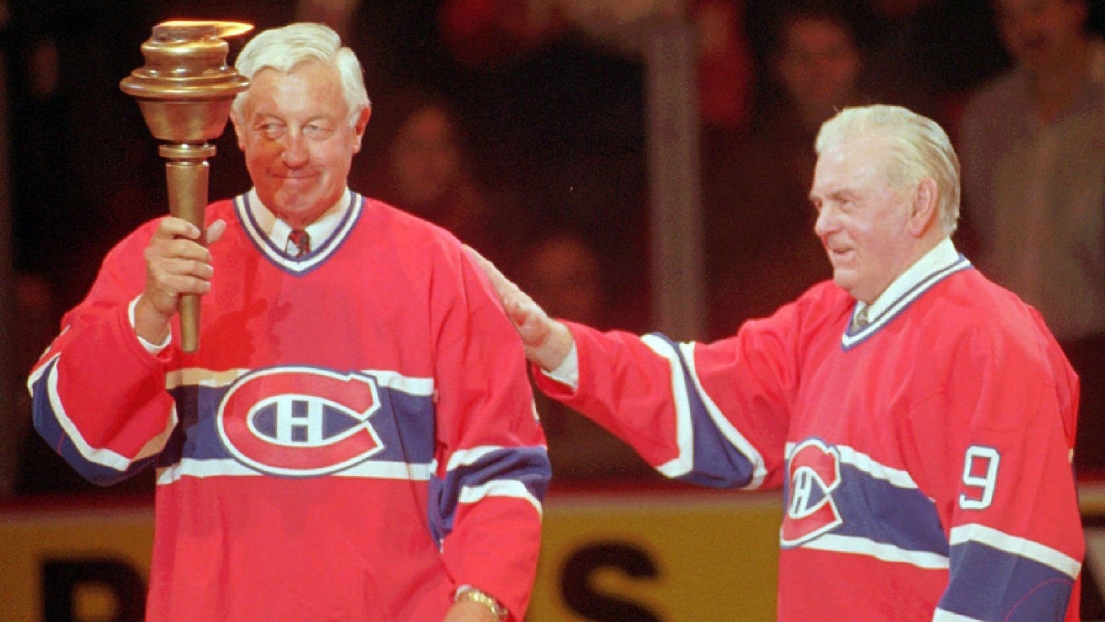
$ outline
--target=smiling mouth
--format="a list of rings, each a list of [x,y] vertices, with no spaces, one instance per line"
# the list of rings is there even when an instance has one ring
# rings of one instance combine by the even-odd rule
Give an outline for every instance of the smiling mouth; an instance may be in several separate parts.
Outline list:
[[[855,251],[851,248],[843,248],[839,249],[829,249],[829,259],[835,263],[841,261],[847,260],[853,256]]]
[[[303,182],[313,180],[316,176],[312,174],[280,174],[275,177],[285,182]]]

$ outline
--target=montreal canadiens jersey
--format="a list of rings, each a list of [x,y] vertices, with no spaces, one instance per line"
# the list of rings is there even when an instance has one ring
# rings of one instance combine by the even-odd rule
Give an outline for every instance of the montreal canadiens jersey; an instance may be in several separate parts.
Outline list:
[[[629,443],[663,474],[708,486],[759,489],[784,487],[785,510],[780,532],[778,619],[788,622],[817,620],[905,622],[926,620],[1040,622],[1078,619],[1079,579],[1084,547],[1072,465],[1079,381],[1037,313],[1008,292],[989,282],[946,242],[946,260],[913,278],[864,329],[850,329],[856,301],[830,281],[821,283],[771,317],[746,323],[735,336],[710,344],[676,343],[656,333],[642,337],[619,332],[603,333],[570,323],[579,356],[579,386],[575,391],[538,372],[541,389],[597,421]]]
[[[87,479],[108,484],[151,466],[157,469],[156,520],[147,614],[149,620],[371,620],[381,622],[441,620],[460,585],[474,585],[494,595],[521,621],[534,577],[540,539],[541,501],[550,476],[544,437],[537,421],[520,343],[481,271],[452,235],[381,203],[350,193],[350,206],[335,233],[304,257],[291,260],[262,235],[248,207],[249,194],[208,206],[207,223],[223,218],[229,229],[210,249],[215,270],[211,291],[202,297],[199,350],[189,355],[173,344],[155,357],[139,343],[128,317],[128,305],[144,291],[144,250],[158,223],[148,223],[111,250],[87,298],[64,317],[62,332],[34,368],[30,378],[36,430]]]

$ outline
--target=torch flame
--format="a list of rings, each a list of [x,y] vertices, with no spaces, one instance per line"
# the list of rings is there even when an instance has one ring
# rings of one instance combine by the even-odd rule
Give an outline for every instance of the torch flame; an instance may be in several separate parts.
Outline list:
[[[158,25],[169,28],[194,28],[213,27],[216,32],[216,36],[221,39],[231,37],[235,37],[246,33],[252,30],[254,26],[250,23],[227,21],[197,20],[181,19],[174,19],[159,23]]]

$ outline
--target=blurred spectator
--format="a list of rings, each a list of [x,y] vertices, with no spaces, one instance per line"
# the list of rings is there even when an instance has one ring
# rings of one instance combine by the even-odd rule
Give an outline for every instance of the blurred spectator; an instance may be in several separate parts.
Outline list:
[[[856,38],[854,26],[838,2],[808,0],[804,2],[792,2],[790,6],[783,8],[772,26],[774,35],[769,49],[768,64],[771,85],[777,87],[780,110],[772,108],[759,110],[760,127],[778,124],[783,117],[799,125],[806,135],[812,137],[821,124],[845,105],[858,104],[862,98],[858,90],[858,79],[865,65]]]
[[[639,58],[571,22],[567,2],[530,0],[444,0],[438,13],[442,37],[455,63],[457,72],[447,90],[469,127],[480,129],[472,134],[475,148],[488,167],[489,178],[506,180],[520,190],[521,199],[534,220],[571,227],[587,236],[600,252],[602,264],[637,291],[648,286],[644,249],[647,231],[643,69]]]
[[[528,234],[528,225],[508,184],[488,184],[483,181],[463,127],[447,99],[425,90],[414,88],[376,98],[366,136],[366,153],[376,156],[351,174],[356,185],[360,176],[369,194],[445,228],[489,258],[496,258],[508,266],[515,265],[518,252]]]
[[[752,117],[755,73],[751,50],[745,32],[743,0],[697,0],[691,4],[691,11],[698,34],[698,63],[697,72],[699,89],[700,121],[704,129],[718,128],[724,131],[738,132],[746,129]]]
[[[148,32],[145,4],[131,0],[116,2],[98,0],[76,3],[11,1],[11,23],[4,42],[8,45],[12,104],[10,110],[11,170],[14,264],[17,271],[45,278],[53,289],[57,306],[49,316],[60,320],[61,310],[78,301],[84,290],[68,286],[73,277],[75,241],[101,233],[104,202],[128,173],[123,146],[128,137],[145,130],[136,105],[118,89],[119,80],[142,62],[139,45]]]
[[[679,17],[682,12],[693,22],[697,35],[697,70],[701,121],[705,127],[736,130],[745,128],[750,118],[754,69],[745,31],[743,0],[654,0],[642,2],[626,2],[622,0],[444,0],[441,11],[441,25],[448,47],[460,62],[469,66],[510,63],[559,41],[580,34],[603,47],[636,57],[640,55],[641,37],[651,20]]]
[[[617,309],[609,305],[598,254],[582,237],[574,233],[560,231],[551,233],[533,243],[527,250],[519,280],[536,302],[556,317],[585,322],[594,326],[609,327],[618,322]],[[615,478],[643,478],[654,474],[651,468],[626,444],[599,426],[535,390],[537,406],[546,433],[555,482],[569,481],[574,482]]]
[[[646,154],[644,36],[655,23],[682,18],[697,31],[698,114],[704,142],[723,145],[748,128],[754,72],[745,34],[743,0],[650,0],[627,2],[620,0],[444,0],[440,14],[442,37],[461,68],[453,89],[471,126],[481,128],[476,135],[482,152],[499,167],[496,174],[515,179],[541,221],[571,227],[587,237],[598,253],[616,289],[609,291],[614,306],[642,308],[632,315],[647,317],[649,303],[649,222]]]
[[[611,309],[607,305],[601,268],[597,253],[579,236],[568,233],[553,233],[531,244],[528,251],[522,279],[533,298],[557,316],[582,321],[605,327],[609,326],[608,313]]]
[[[963,96],[984,79],[1005,66],[1008,62],[998,37],[992,26],[992,14],[987,2],[976,0],[868,0],[870,12],[862,37],[867,46],[866,68],[861,81],[864,91],[872,95],[878,103],[898,104],[934,119],[946,127],[952,127]]]
[[[978,240],[977,264],[994,280],[1014,291],[1041,312],[1047,323],[1064,348],[1083,384],[1075,464],[1083,468],[1105,468],[1105,41],[1084,29],[1089,10],[1085,0],[995,0],[998,23],[1004,43],[1017,64],[978,92],[965,108],[960,132],[966,215]]]
[[[842,107],[862,101],[856,85],[863,64],[852,25],[838,7],[830,3],[784,4],[774,18],[766,62],[770,86],[747,137],[718,153],[704,157],[703,181],[707,244],[706,248],[710,338],[717,339],[731,334],[745,319],[771,314],[778,306],[794,298],[812,284],[831,275],[830,266],[816,237],[811,234],[814,216],[808,197],[816,157],[811,147],[820,124]]]

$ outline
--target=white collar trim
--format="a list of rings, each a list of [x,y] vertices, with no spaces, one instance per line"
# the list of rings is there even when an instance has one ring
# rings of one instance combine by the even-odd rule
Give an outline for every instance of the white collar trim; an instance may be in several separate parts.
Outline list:
[[[362,202],[358,195],[347,189],[340,200],[306,228],[313,241],[317,241],[309,253],[298,259],[290,257],[284,252],[291,227],[280,219],[260,201],[255,189],[238,196],[235,200],[236,210],[246,232],[257,248],[275,264],[293,273],[302,274],[313,269],[331,255],[340,245],[362,211]]]
[[[945,238],[890,284],[882,294],[870,305],[857,301],[842,336],[842,345],[845,350],[852,348],[868,338],[889,322],[908,306],[912,301],[949,275],[971,267],[971,263],[956,250],[950,238]],[[854,319],[866,307],[869,322],[864,328],[853,331],[851,327]]]

